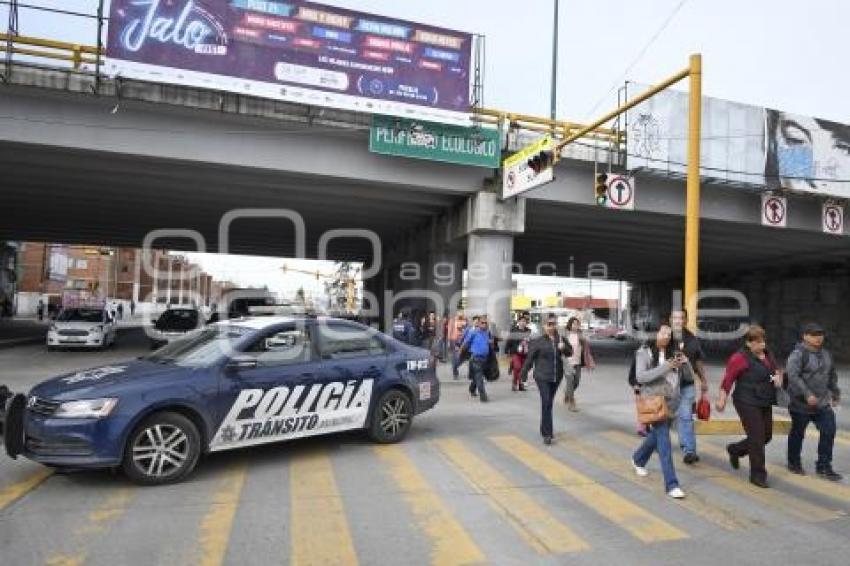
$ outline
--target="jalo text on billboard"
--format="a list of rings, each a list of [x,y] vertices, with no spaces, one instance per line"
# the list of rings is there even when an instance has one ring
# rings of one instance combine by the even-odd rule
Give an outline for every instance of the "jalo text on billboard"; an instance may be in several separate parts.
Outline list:
[[[114,76],[227,91],[318,106],[466,124],[469,108],[472,38],[470,34],[298,0],[113,0],[111,4],[105,72]]]

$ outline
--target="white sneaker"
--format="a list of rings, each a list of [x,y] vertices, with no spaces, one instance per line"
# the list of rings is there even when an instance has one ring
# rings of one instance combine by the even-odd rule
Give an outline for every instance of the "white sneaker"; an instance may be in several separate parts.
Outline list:
[[[678,487],[676,487],[669,491],[668,494],[671,497],[675,499],[681,499],[685,498],[685,492]]]
[[[645,477],[649,475],[649,474],[648,470],[644,467],[639,466],[633,461],[635,460],[630,460],[636,474],[640,477]]]

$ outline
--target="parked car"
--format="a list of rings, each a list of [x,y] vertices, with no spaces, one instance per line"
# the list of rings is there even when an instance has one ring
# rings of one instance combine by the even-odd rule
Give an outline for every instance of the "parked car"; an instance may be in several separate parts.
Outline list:
[[[170,308],[163,312],[157,319],[153,320],[153,328],[147,330],[153,348],[158,348],[178,338],[182,338],[188,333],[197,329],[203,325],[204,320],[199,309],[190,307],[180,307],[176,308]]]
[[[117,330],[115,322],[107,311],[99,307],[77,307],[62,309],[49,325],[46,339],[47,349],[51,351],[57,348],[99,348],[104,349],[114,344],[117,339]]]

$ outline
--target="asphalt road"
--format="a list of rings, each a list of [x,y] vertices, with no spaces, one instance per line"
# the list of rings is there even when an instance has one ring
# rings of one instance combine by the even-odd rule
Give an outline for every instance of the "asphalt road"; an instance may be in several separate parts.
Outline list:
[[[438,408],[419,417],[404,444],[376,447],[360,434],[346,434],[216,454],[204,459],[194,474],[182,484],[143,489],[110,472],[54,473],[32,462],[0,458],[0,564],[143,564],[147,565],[214,564],[598,564],[846,564],[850,545],[850,479],[836,485],[810,476],[801,478],[784,473],[784,437],[777,437],[767,450],[773,489],[761,490],[747,483],[747,463],[732,471],[722,454],[727,437],[700,437],[701,463],[686,468],[676,456],[677,470],[688,498],[677,503],[664,495],[657,459],[651,460],[649,478],[636,478],[629,464],[629,455],[640,441],[634,433],[632,404],[625,382],[624,360],[629,351],[620,344],[597,344],[601,367],[585,377],[579,391],[580,413],[568,413],[560,402],[556,408],[556,444],[546,448],[538,437],[538,402],[536,390],[514,394],[505,378],[490,386],[491,404],[482,404],[469,398],[464,381],[446,381]],[[20,391],[53,374],[122,360],[148,351],[141,332],[128,332],[113,351],[47,353],[41,345],[0,350],[0,381]],[[836,445],[836,468],[850,474],[850,429],[846,409],[840,413],[842,434]],[[810,438],[804,448],[804,464],[812,470],[815,444]],[[716,384],[721,368],[712,365],[712,378]]]

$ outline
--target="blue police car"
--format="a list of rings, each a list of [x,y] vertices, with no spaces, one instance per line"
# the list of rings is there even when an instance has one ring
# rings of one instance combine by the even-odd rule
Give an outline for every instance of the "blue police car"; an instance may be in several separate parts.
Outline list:
[[[340,319],[300,317],[255,317],[214,324],[197,331],[139,359],[68,374],[38,384],[27,395],[15,394],[6,405],[3,432],[6,451],[13,458],[21,455],[46,465],[63,468],[121,467],[129,478],[144,485],[176,482],[188,476],[203,453],[355,429],[365,429],[376,442],[389,443],[404,439],[415,416],[438,403],[440,390],[434,365],[427,351],[407,345],[366,326]]]

